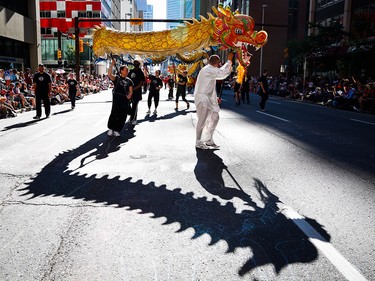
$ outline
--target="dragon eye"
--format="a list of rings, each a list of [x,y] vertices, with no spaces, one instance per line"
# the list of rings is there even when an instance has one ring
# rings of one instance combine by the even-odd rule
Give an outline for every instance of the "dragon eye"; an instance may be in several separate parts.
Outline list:
[[[242,30],[238,28],[235,29],[235,34],[241,35],[242,34],[243,34]]]

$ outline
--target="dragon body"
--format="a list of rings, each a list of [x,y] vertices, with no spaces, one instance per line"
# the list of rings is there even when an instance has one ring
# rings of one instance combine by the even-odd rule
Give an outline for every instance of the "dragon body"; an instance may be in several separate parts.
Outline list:
[[[212,7],[216,17],[209,13],[207,18],[200,16],[200,20],[192,19],[192,23],[186,21],[184,26],[180,26],[174,29],[155,32],[122,32],[102,27],[97,28],[94,32],[93,37],[93,49],[96,56],[102,56],[106,53],[127,53],[150,56],[150,55],[165,56],[188,53],[208,48],[212,46],[218,46],[222,49],[231,49],[238,53],[238,58],[240,63],[245,66],[250,64],[251,55],[248,51],[248,47],[252,46],[258,49],[264,45],[267,41],[267,34],[264,30],[258,31],[254,30],[255,23],[251,16],[234,13],[228,8],[223,8],[220,4],[218,8]]]

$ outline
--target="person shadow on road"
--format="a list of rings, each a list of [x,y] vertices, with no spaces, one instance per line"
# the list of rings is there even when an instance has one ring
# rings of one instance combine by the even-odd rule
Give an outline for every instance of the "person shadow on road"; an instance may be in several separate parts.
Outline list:
[[[197,163],[194,169],[194,172],[197,180],[205,190],[209,192],[210,194],[218,196],[222,199],[226,200],[230,200],[236,197],[241,199],[249,205],[257,209],[258,207],[252,199],[241,187],[230,172],[227,167],[219,156],[214,153],[215,150],[206,150],[196,149]],[[236,184],[238,188],[236,188],[225,186],[224,180],[222,174],[225,169]]]

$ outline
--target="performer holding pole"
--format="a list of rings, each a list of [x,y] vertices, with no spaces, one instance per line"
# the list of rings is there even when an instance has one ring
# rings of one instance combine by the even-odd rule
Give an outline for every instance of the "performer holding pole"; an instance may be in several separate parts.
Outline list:
[[[198,75],[194,92],[196,108],[198,119],[196,127],[196,148],[201,149],[217,148],[220,147],[213,142],[213,134],[219,120],[219,114],[220,108],[218,103],[218,99],[216,91],[216,80],[225,79],[231,72],[232,66],[233,52],[228,53],[228,61],[223,66],[219,68],[220,62],[220,57],[217,55],[210,56],[208,64],[200,71]],[[207,137],[202,136],[205,129]]]
[[[133,83],[131,79],[127,77],[129,72],[127,67],[124,65],[120,66],[119,74],[115,76],[112,73],[113,66],[115,65],[115,60],[112,56],[112,62],[110,67],[108,71],[108,78],[114,82],[113,95],[113,99],[111,113],[108,122],[108,135],[111,136],[119,137],[122,129],[126,120],[127,114],[128,114],[129,104],[133,94]]]

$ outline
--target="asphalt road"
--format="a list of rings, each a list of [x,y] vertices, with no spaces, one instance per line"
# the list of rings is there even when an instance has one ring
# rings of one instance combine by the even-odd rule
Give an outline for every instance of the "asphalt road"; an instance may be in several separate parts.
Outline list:
[[[166,101],[167,93],[163,90],[157,115],[146,116],[146,96],[139,107],[139,124],[134,127],[127,124],[118,139],[106,136],[106,125],[111,105],[110,91],[88,96],[78,102],[75,110],[71,112],[69,104],[52,106],[52,117],[36,121],[32,119],[34,112],[23,113],[15,118],[0,120],[0,280],[314,280],[375,280],[374,234],[375,208],[374,204],[375,180],[375,116],[329,109],[320,106],[271,97],[264,113],[257,110],[258,96],[251,96],[251,103],[235,108],[232,93],[225,92],[219,125],[215,134],[215,142],[221,145],[219,150],[202,151],[194,149],[196,117],[194,103],[187,111],[181,101],[179,111],[174,111],[174,102]]]

